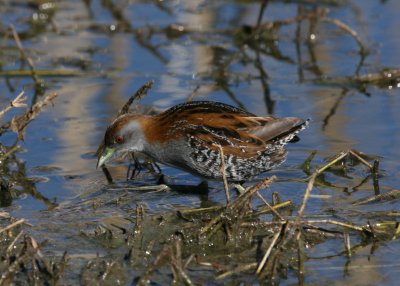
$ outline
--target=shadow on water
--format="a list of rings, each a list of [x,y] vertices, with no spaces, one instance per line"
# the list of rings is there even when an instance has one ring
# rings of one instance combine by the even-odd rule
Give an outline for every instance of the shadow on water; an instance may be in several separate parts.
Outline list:
[[[0,285],[37,283],[54,284],[198,284],[236,285],[243,284],[396,284],[399,266],[394,249],[398,249],[400,180],[398,123],[400,73],[397,1],[370,2],[329,0],[323,1],[182,1],[129,2],[125,1],[6,1],[0,1],[0,137],[0,273]],[[164,178],[148,160],[140,172],[127,169],[127,160],[115,163],[108,168],[108,180],[96,166],[95,150],[112,118],[127,111],[132,102],[121,108],[138,88],[153,79],[151,90],[131,107],[135,112],[156,113],[183,101],[202,99],[226,102],[259,115],[312,117],[311,127],[301,135],[301,141],[290,145],[287,163],[243,186],[247,191],[241,194],[233,188],[229,192],[231,199],[227,204],[223,183],[211,182],[206,185],[184,172],[160,165]]]

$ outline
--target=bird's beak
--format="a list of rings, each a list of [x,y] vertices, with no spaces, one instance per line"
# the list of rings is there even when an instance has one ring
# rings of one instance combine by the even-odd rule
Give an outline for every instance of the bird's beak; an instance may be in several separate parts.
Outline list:
[[[105,163],[107,163],[110,159],[114,155],[115,151],[113,148],[105,147],[101,152],[99,155],[97,164],[96,168],[102,167]]]

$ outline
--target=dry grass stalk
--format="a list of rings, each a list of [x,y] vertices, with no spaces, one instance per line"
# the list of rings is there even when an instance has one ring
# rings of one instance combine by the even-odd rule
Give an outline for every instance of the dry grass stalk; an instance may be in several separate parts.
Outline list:
[[[267,206],[267,208],[259,209],[248,216],[245,217],[248,218],[257,217],[263,214],[271,213],[272,211],[271,209],[275,210],[275,211],[279,209],[288,207],[293,205],[292,201],[289,201],[291,200],[276,204],[272,206]],[[284,219],[280,221],[285,221],[285,219]],[[279,212],[278,214],[280,215]]]
[[[247,189],[247,191],[242,194],[232,203],[227,207],[231,209],[233,209],[231,210],[237,209],[244,204],[244,202],[248,200],[257,192],[262,189],[266,188],[272,184],[273,182],[277,180],[277,176],[272,176],[269,178],[267,178],[261,181]]]
[[[18,225],[19,225],[25,222],[25,219],[20,219],[16,221],[1,229],[0,228],[0,233],[4,232],[17,226]]]
[[[11,217],[9,213],[8,212],[0,211],[0,218],[10,218]]]
[[[165,245],[152,264],[150,264],[145,272],[139,280],[137,285],[147,285],[150,278],[154,271],[167,263],[170,263],[172,273],[174,278],[174,284],[178,283],[179,285],[183,284],[189,286],[194,285],[184,269],[185,267],[182,260],[181,240],[179,238],[175,237],[170,244]]]
[[[16,152],[20,149],[20,146],[19,145],[15,145],[13,146],[5,153],[0,156],[0,160],[1,162],[12,154]]]
[[[259,264],[256,271],[256,274],[260,274],[265,265],[270,254],[278,239],[281,233],[281,231],[279,231],[275,233],[271,242],[260,263]]]
[[[301,221],[306,205],[307,202],[310,196],[316,178],[319,174],[316,170],[311,176],[307,185],[307,187],[304,196],[303,201],[297,215],[296,223],[300,228]],[[299,240],[300,239],[301,231],[299,230],[297,234],[297,240]]]
[[[386,201],[391,201],[396,200],[400,198],[400,190],[394,189],[382,194],[369,196],[369,197],[358,200],[352,203],[352,205],[361,205],[371,203]]]
[[[230,197],[228,181],[227,182],[226,174],[225,159],[223,149],[221,145],[217,144],[212,144],[217,147],[218,147],[220,154],[221,162],[220,171],[222,175],[223,179],[224,189],[226,197],[226,201],[228,205],[230,202]]]
[[[184,268],[182,260],[181,240],[177,238],[175,238],[175,251],[172,251],[171,255],[170,256],[170,260],[172,271],[173,269],[175,283],[183,284],[189,286],[194,285],[190,278],[185,271]]]
[[[208,224],[200,229],[199,235],[203,235],[211,230],[212,230],[207,238],[209,238],[218,230],[222,227],[221,221],[224,216],[231,214],[232,217],[235,217],[235,213],[237,213],[253,195],[261,189],[265,188],[271,184],[276,180],[276,175],[266,179],[250,187],[247,191],[243,193],[234,201],[227,205],[225,209],[218,215],[213,218]]]
[[[24,91],[22,91],[2,110],[0,112],[0,118],[7,112],[13,108],[20,108],[25,107],[28,105],[24,102],[28,99],[24,95]]]
[[[285,221],[285,220],[279,213],[276,209],[276,208],[270,205],[266,199],[265,201],[265,198],[258,192],[256,192],[257,195],[270,210],[273,214],[279,218],[280,220]]]
[[[135,102],[142,99],[147,93],[150,88],[151,90],[152,85],[154,84],[154,80],[150,80],[147,82],[136,91],[128,100],[124,105],[119,111],[117,115],[117,117],[124,114],[128,113],[130,106]]]
[[[29,109],[23,114],[13,118],[10,126],[12,131],[16,132],[18,134],[18,138],[22,140],[23,140],[24,136],[24,133],[25,129],[30,122],[37,117],[37,115],[41,112],[44,107],[51,103],[54,98],[57,97],[57,93],[54,93],[47,96],[42,100],[36,103]]]
[[[215,279],[219,280],[224,279],[231,276],[239,274],[243,272],[250,271],[248,270],[256,269],[258,265],[258,263],[248,263],[250,264],[241,265],[235,268],[234,270],[225,272],[217,276]]]
[[[9,256],[13,249],[16,243],[17,242],[24,232],[22,231],[21,230],[18,234],[10,244],[7,248],[6,252],[8,256]]]
[[[138,286],[143,285],[148,285],[148,281],[151,276],[153,273],[155,271],[160,267],[166,263],[168,261],[169,255],[171,251],[171,246],[167,244],[164,247],[159,254],[158,254],[153,263],[148,266],[145,272],[141,277],[137,283]]]

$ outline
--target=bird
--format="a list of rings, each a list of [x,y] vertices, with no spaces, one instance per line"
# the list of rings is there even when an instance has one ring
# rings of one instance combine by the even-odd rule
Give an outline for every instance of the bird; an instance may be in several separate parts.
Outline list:
[[[233,183],[247,181],[282,164],[287,156],[286,144],[298,140],[297,133],[306,128],[309,123],[309,119],[305,120],[295,117],[286,117],[280,118],[271,116],[261,117],[236,107],[219,102],[209,101],[190,101],[172,107],[163,112],[156,115],[145,115],[133,113],[127,113],[116,118],[106,130],[102,146],[98,153],[97,168],[127,153],[142,154],[157,162],[180,169],[204,180],[226,180]],[[225,167],[222,172],[221,166],[223,162]],[[223,158],[220,154],[223,149]]]

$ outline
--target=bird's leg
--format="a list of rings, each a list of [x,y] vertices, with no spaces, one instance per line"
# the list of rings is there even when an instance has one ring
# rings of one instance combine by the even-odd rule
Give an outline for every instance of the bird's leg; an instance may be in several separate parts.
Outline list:
[[[156,171],[160,174],[162,174],[162,171],[158,164],[154,161],[153,160],[152,165],[158,170]]]
[[[130,163],[128,167],[127,174],[127,180],[132,180],[141,172],[142,168],[142,167],[138,159],[133,157],[134,163]],[[131,172],[131,176],[130,174]]]
[[[201,192],[208,193],[209,188],[208,187],[208,181],[204,180],[205,181],[202,181],[198,184],[196,188]]]
[[[158,185],[165,184],[166,184],[165,178],[164,174],[160,173],[158,174],[157,183]]]
[[[145,162],[144,160],[143,166],[144,164],[146,168],[153,174],[160,174],[162,173],[161,169],[155,161],[151,160],[146,160]]]

